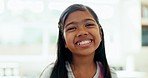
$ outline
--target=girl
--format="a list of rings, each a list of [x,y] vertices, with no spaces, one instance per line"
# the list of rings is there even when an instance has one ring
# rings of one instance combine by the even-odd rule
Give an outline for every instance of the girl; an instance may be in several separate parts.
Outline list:
[[[80,4],[74,4],[70,6],[62,13],[58,23],[59,27],[59,33],[57,47],[57,59],[54,65],[50,65],[45,68],[40,77],[41,78],[117,78],[116,74],[109,66],[106,58],[104,42],[104,37],[103,30],[100,24],[99,23],[98,18],[96,14],[92,9],[87,6]]]

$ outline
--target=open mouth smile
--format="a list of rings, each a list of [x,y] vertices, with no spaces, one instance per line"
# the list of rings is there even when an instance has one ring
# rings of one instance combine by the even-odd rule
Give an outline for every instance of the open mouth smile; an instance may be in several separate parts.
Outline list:
[[[76,42],[76,45],[83,47],[87,47],[87,46],[91,45],[92,41],[92,39],[87,39],[89,40],[84,40]]]

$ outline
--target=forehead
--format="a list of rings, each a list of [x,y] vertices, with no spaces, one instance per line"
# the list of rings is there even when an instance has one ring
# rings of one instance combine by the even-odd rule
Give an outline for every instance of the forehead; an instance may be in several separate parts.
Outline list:
[[[65,22],[66,25],[67,22],[74,21],[80,21],[86,19],[90,18],[88,19],[94,19],[90,12],[88,11],[74,11],[76,12],[72,12],[71,15],[70,13]]]

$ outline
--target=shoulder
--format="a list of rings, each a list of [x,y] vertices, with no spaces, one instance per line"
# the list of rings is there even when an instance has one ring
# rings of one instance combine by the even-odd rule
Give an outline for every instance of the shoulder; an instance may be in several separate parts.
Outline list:
[[[110,68],[110,70],[112,78],[118,78],[116,73],[114,69],[112,68]]]
[[[54,65],[54,63],[52,63],[47,66],[45,68],[42,72],[39,78],[49,78],[53,69]]]

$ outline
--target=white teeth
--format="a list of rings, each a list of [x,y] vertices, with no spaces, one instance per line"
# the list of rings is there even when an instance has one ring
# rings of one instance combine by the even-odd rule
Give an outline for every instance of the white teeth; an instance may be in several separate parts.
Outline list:
[[[78,43],[78,45],[82,45],[87,44],[91,42],[91,40],[84,40],[86,41],[82,41]]]

